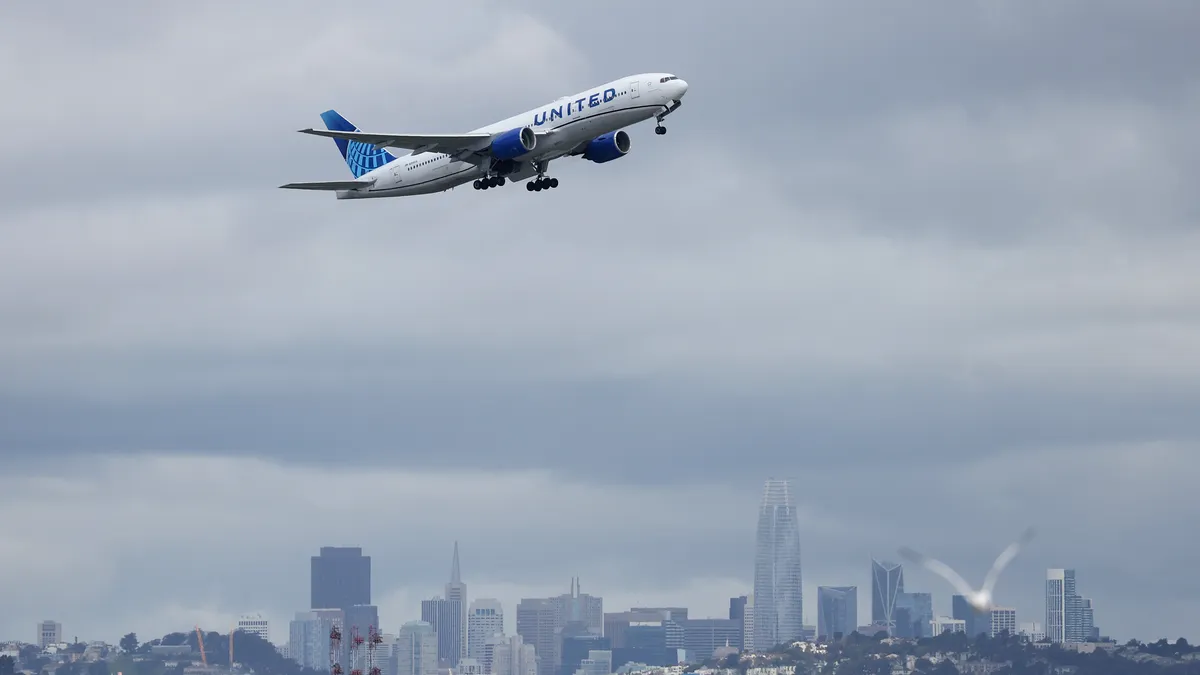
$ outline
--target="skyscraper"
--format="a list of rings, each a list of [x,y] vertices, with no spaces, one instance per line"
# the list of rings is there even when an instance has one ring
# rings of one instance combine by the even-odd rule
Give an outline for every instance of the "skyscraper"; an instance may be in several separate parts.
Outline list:
[[[1074,643],[1085,642],[1091,635],[1093,618],[1089,600],[1086,613],[1084,599],[1076,593],[1076,577],[1074,569],[1052,568],[1047,570],[1046,591],[1046,633],[1049,640],[1054,643]]]
[[[468,638],[467,615],[468,606],[466,585],[461,581],[461,573],[457,540],[454,544],[450,582],[445,585],[445,598],[450,601],[457,601],[462,613],[459,632],[460,639],[459,650],[459,658],[466,657]]]
[[[849,635],[857,629],[857,586],[838,587],[818,586],[817,607],[818,616],[817,635],[822,639],[839,639]]]
[[[895,630],[894,611],[898,596],[904,592],[903,567],[899,564],[887,561],[882,561],[872,558],[872,622],[877,625],[886,626],[890,635]]]
[[[803,631],[803,600],[800,545],[798,522],[788,480],[768,479],[765,484],[759,513],[756,540],[754,591],[754,649],[760,651],[769,649],[775,645],[800,639]]]
[[[398,675],[438,675],[438,639],[432,625],[423,621],[413,621],[404,624],[401,628],[393,650],[393,657],[396,663],[394,671]]]
[[[965,631],[969,637],[974,638],[981,634],[990,634],[991,618],[989,612],[977,610],[968,600],[965,595],[955,594],[952,598],[952,615],[954,619],[965,621]]]
[[[361,547],[321,547],[319,556],[311,557],[311,599],[310,608],[315,609],[340,609],[344,610],[356,605],[369,605],[371,601],[371,557],[362,555]]]
[[[1005,632],[1011,635],[1017,635],[1016,609],[1012,608],[1002,607],[994,607],[991,612],[991,616],[990,637],[995,637]]]
[[[486,664],[485,649],[489,640],[504,631],[502,605],[497,599],[476,599],[471,603],[468,613],[468,656]]]
[[[456,667],[461,656],[460,648],[462,637],[462,612],[460,604],[457,600],[448,600],[440,598],[421,601],[421,620],[431,625],[437,637],[437,652],[439,664],[452,668]]]
[[[730,605],[728,618],[732,620],[742,621],[744,618],[748,597],[744,595],[742,596],[730,598]]]

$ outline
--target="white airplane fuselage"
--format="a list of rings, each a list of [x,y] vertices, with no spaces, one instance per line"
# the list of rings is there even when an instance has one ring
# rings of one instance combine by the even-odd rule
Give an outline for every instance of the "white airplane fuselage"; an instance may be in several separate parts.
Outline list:
[[[539,175],[538,165],[562,157],[581,152],[580,148],[598,137],[650,119],[660,118],[677,107],[687,88],[686,82],[668,73],[645,73],[615,80],[469,132],[497,134],[524,127],[530,128],[538,135],[535,147],[528,153],[512,158],[509,173],[501,173],[507,181],[515,182]],[[361,179],[373,181],[368,187],[337,191],[337,199],[357,199],[407,196],[442,192],[487,176],[491,172],[488,165],[470,161],[462,161],[449,154],[434,152],[424,152],[402,156],[362,175]]]

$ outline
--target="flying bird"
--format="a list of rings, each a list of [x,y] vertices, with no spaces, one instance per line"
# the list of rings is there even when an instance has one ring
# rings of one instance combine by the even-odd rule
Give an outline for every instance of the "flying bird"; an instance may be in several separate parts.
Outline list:
[[[899,554],[909,561],[923,566],[947,580],[977,611],[984,612],[990,611],[994,608],[992,592],[1002,571],[1034,537],[1034,529],[1030,527],[1024,531],[1020,537],[1000,554],[985,577],[982,588],[975,590],[955,571],[944,563],[905,547],[899,548]]]

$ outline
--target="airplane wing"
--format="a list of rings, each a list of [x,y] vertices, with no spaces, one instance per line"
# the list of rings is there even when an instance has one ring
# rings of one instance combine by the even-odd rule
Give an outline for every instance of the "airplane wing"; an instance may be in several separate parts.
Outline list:
[[[429,135],[405,134],[391,134],[355,131],[324,130],[310,128],[300,130],[301,133],[338,139],[350,140],[372,145],[378,148],[390,147],[413,150],[415,155],[420,152],[437,151],[449,154],[459,151],[481,149],[486,146],[492,135],[486,133]]]
[[[371,186],[375,181],[373,180],[352,180],[350,181],[329,181],[309,182],[291,183],[279,186],[280,188],[289,189],[318,190],[333,191],[352,190]]]
[[[487,148],[493,136],[489,133],[445,134],[393,134],[357,131],[327,130],[309,128],[300,130],[301,133],[324,137],[354,141],[372,145],[377,148],[389,147],[412,150],[414,155],[430,152],[440,152],[451,155],[459,155],[459,159],[465,159],[467,155],[478,152]],[[546,131],[534,131],[537,138],[540,142],[551,133]]]

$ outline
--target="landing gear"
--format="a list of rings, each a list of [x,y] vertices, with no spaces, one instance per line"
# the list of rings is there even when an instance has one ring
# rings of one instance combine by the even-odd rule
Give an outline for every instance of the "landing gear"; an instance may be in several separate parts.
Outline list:
[[[667,133],[667,129],[663,124],[665,117],[671,114],[681,106],[681,101],[672,101],[662,113],[656,116],[657,125],[654,132],[658,135],[664,135]]]
[[[494,187],[499,187],[505,185],[506,179],[502,176],[490,176],[482,179],[478,179],[473,182],[473,188],[477,190],[485,190]]]
[[[559,180],[556,178],[549,178],[542,176],[527,183],[526,186],[527,190],[531,192],[557,188],[559,185]]]
[[[552,189],[558,187],[559,183],[558,179],[547,177],[545,174],[549,161],[544,162],[535,162],[534,167],[537,172],[537,176],[526,184],[526,190],[532,192]]]

